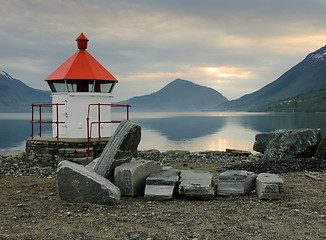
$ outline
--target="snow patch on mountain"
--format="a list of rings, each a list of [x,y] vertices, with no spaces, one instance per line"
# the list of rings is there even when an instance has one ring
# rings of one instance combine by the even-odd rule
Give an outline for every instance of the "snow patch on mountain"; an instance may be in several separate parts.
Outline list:
[[[319,62],[320,61],[325,61],[326,59],[326,46],[313,53],[307,56],[307,58],[312,60],[315,61]]]
[[[9,74],[4,71],[0,71],[0,75],[1,75],[9,79],[13,79]]]

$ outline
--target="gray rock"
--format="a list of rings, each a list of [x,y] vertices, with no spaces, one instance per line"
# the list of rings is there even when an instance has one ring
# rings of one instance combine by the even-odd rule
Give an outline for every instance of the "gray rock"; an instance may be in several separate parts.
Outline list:
[[[151,185],[174,185],[179,182],[179,180],[180,170],[169,168],[164,167],[163,170],[157,173],[151,175],[147,177],[146,182],[146,184]]]
[[[99,159],[100,158],[97,158],[95,159],[85,166],[85,168],[91,171],[94,171],[94,168]]]
[[[317,147],[320,142],[321,136],[321,129],[300,129],[298,130],[279,130],[274,132],[268,133],[256,134],[256,141],[254,146],[254,150],[259,151],[264,153],[264,159],[283,159],[299,157],[310,157],[315,155]]]
[[[247,157],[252,155],[253,154],[249,151],[240,150],[236,149],[226,149],[226,153],[228,153],[234,156],[243,156]]]
[[[126,120],[121,122],[113,135],[110,139],[103,151],[98,161],[93,168],[95,172],[108,179],[113,180],[114,174],[114,168],[122,164],[130,161],[135,153],[137,152],[137,148],[141,138],[141,126]]]
[[[156,163],[150,161],[142,160],[138,160],[136,161],[132,161],[128,163],[123,164],[115,168],[114,178],[115,180],[115,185],[119,187],[122,195],[129,196],[135,196],[144,194],[145,184],[146,179],[150,174],[155,173],[162,171],[162,166]]]
[[[144,198],[146,202],[147,201],[160,201],[169,200],[173,198],[176,188],[175,186],[171,185],[146,185]]]
[[[164,168],[166,169],[158,173],[152,174],[146,178],[146,183],[144,199],[147,201],[151,201],[155,200],[159,201],[172,199],[174,194],[177,190],[177,189],[179,182],[179,177],[180,171],[175,169],[168,169]]]
[[[185,197],[193,199],[204,200],[211,200],[215,198],[215,186],[213,182],[213,175],[207,171],[191,170],[185,170],[187,171],[182,171],[180,175],[180,184],[178,190],[179,194]]]
[[[284,190],[283,180],[277,175],[275,174],[266,173],[262,173],[257,176],[256,183],[256,191],[259,199],[275,200],[280,199],[280,195]]]
[[[316,155],[317,158],[326,159],[326,136],[323,137],[325,138],[323,138],[318,146],[317,150]]]
[[[26,153],[20,150],[15,150],[17,151],[12,151],[4,153],[0,156],[3,158],[23,158],[26,154]]]
[[[255,187],[255,183],[256,175],[254,172],[250,172],[242,170],[230,170],[224,172],[219,175],[217,190],[217,194],[223,196],[245,195],[250,193]]]
[[[258,151],[256,152],[264,153],[268,144],[269,143],[271,139],[275,137],[275,132],[271,132],[269,133],[262,133],[256,134],[255,138],[255,142],[253,148],[253,150]]]
[[[118,203],[120,199],[121,195],[119,188],[118,188],[108,180],[92,171],[87,170],[85,167],[66,160],[59,163],[57,169],[57,183],[58,187],[59,195],[61,199],[66,201],[75,203],[86,202],[100,204],[110,205],[114,205]]]

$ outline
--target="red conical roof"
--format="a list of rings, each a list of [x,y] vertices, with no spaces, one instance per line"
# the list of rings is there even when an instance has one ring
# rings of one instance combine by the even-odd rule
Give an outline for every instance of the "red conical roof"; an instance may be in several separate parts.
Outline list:
[[[87,39],[82,32],[81,35],[76,39],[79,50],[74,54],[59,67],[51,74],[45,79],[46,81],[53,80],[71,79],[76,80],[104,80],[117,81],[117,79],[104,68],[93,56],[86,51],[88,39]]]

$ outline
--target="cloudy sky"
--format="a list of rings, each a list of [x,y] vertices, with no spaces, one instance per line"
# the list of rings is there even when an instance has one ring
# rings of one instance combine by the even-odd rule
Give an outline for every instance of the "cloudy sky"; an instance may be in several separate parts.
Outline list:
[[[276,79],[283,73],[302,60],[308,54],[326,45],[326,0],[320,0],[165,0],[5,0],[0,6],[0,68],[31,87],[48,90],[44,79],[75,52],[77,51],[75,40],[82,31],[89,40],[88,51],[109,71],[120,81],[114,91],[115,101],[124,100],[131,97],[155,92],[176,78],[181,78],[215,89],[231,100],[257,90]]]

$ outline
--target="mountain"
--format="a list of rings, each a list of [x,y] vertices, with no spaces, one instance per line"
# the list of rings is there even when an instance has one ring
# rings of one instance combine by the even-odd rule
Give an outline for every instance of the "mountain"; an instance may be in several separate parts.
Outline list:
[[[216,90],[196,84],[190,81],[180,79],[176,79],[168,84],[160,90],[156,92],[147,95],[135,97],[125,101],[119,103],[124,104],[131,104],[133,111],[201,111],[211,108],[212,104],[220,104],[229,100]]]
[[[285,73],[276,80],[257,91],[250,94],[245,95],[238,99],[228,102],[216,107],[216,109],[221,110],[248,111],[257,109],[263,106],[274,102],[296,97],[298,95],[307,93],[311,91],[316,90],[326,84],[326,45],[318,50],[306,56],[306,58]]]
[[[31,111],[31,103],[51,103],[51,91],[44,91],[32,88],[26,85],[22,82],[12,77],[7,73],[3,71],[0,71],[0,112],[27,112]]]
[[[302,94],[296,97],[274,102],[254,109],[254,111],[275,112],[326,112],[326,84],[325,86],[304,94]]]

